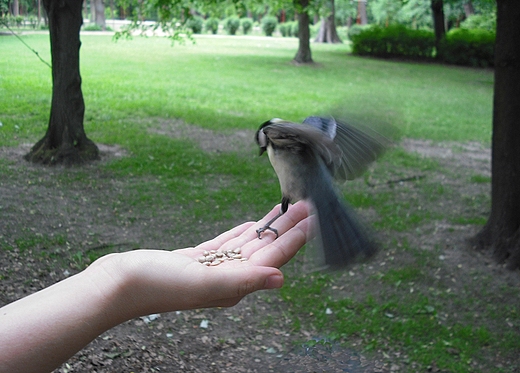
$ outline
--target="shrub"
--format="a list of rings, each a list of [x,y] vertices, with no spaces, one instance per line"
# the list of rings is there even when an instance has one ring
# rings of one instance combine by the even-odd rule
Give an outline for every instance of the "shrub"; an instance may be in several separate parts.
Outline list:
[[[292,22],[291,23],[291,34],[295,37],[299,37],[299,23],[296,21]]]
[[[91,23],[83,27],[83,30],[86,31],[102,31],[102,27],[94,23]]]
[[[348,28],[347,35],[350,40],[352,40],[353,36],[355,36],[359,34],[365,30],[371,27],[371,25],[361,25],[355,24]]]
[[[240,26],[240,22],[239,18],[235,16],[232,16],[227,18],[224,22],[224,27],[230,36],[231,35],[235,35]]]
[[[292,35],[292,28],[290,24],[288,23],[282,23],[278,25],[278,29],[281,34],[283,37],[287,37]]]
[[[242,18],[241,20],[241,24],[244,35],[247,35],[251,30],[253,26],[253,20],[250,18]]]
[[[266,36],[272,36],[272,35],[275,30],[277,26],[278,22],[277,18],[273,16],[267,16],[262,18],[262,28]]]
[[[490,31],[478,29],[469,30],[467,29],[454,29],[449,32],[440,44],[438,53],[442,60],[451,64],[464,65],[478,67],[488,67],[494,65],[494,55],[495,33]]]
[[[365,29],[356,34],[354,33],[350,36],[353,43],[353,53],[361,55],[370,55],[387,58],[392,57],[405,57],[415,59],[432,58],[434,50],[435,40],[433,32],[421,30],[411,30],[401,25],[393,25],[388,27],[373,26]]]
[[[460,27],[466,29],[482,29],[495,32],[496,30],[496,12],[491,12],[486,14],[474,14],[470,16],[465,20],[461,23]]]
[[[219,26],[219,20],[216,18],[211,17],[207,19],[205,23],[205,29],[213,34],[217,34]]]
[[[19,16],[14,17],[14,19],[16,26],[20,28],[21,27],[23,26],[24,22],[24,17],[19,15]]]
[[[203,19],[199,16],[193,16],[195,17],[190,17],[186,22],[186,28],[187,28],[191,29],[194,34],[200,34],[202,30],[203,26]]]
[[[30,16],[28,19],[29,22],[31,26],[31,28],[36,29],[36,28],[38,21],[37,17],[35,16]]]

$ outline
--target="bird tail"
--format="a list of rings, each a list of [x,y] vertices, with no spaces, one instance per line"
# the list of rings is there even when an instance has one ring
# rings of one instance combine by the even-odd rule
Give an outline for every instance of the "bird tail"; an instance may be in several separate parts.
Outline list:
[[[337,269],[345,267],[353,263],[356,259],[363,258],[369,258],[377,252],[377,245],[371,234],[356,215],[355,211],[349,206],[343,202],[336,192],[329,178],[316,178],[309,192],[316,211],[319,223],[319,238],[321,241],[323,259],[327,268],[333,269]]]

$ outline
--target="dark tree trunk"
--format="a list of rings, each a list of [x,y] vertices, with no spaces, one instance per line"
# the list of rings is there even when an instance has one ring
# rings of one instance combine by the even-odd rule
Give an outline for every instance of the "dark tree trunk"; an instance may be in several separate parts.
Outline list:
[[[85,107],[81,87],[81,79],[79,65],[79,57],[80,41],[79,34],[82,23],[82,0],[44,0],[43,2],[49,21],[50,38],[52,62],[52,79],[53,83],[52,98],[49,126],[44,137],[34,145],[30,152],[25,156],[26,160],[37,163],[50,164],[77,164],[96,159],[100,156],[97,146],[85,135],[83,124]]]
[[[493,124],[492,151],[492,190],[491,197],[492,201],[491,212],[488,222],[475,238],[474,242],[480,249],[491,248],[500,261],[506,261],[511,269],[520,268],[520,47],[520,21],[520,2],[516,0],[497,0],[497,26],[495,52],[495,70]]]
[[[298,29],[299,47],[296,55],[293,61],[300,64],[305,63],[313,63],[311,51],[310,46],[310,40],[309,17],[308,10],[309,0],[299,0],[296,4],[296,9],[298,9]]]
[[[321,43],[342,43],[342,42],[337,33],[335,22],[335,7],[334,0],[331,0],[330,4],[331,6],[330,13],[327,17],[323,17],[321,21],[319,32],[314,41]]]
[[[443,0],[431,0],[431,6],[433,17],[434,28],[435,36],[435,44],[438,52],[439,50],[439,46],[440,42],[444,37],[446,32],[445,25],[445,20],[444,11]]]

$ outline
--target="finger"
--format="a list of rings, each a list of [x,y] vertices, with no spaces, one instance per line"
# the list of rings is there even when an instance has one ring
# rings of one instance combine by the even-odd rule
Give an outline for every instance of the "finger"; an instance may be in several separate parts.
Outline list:
[[[245,265],[232,268],[218,267],[206,267],[204,273],[204,292],[199,300],[199,304],[188,305],[190,308],[224,306],[230,306],[236,304],[240,299],[249,294],[259,290],[278,288],[283,285],[283,275],[278,269],[270,267],[250,266]]]
[[[202,243],[197,246],[193,249],[179,250],[179,252],[184,252],[195,255],[200,255],[200,253],[204,251],[217,250],[222,247],[222,245],[231,240],[241,235],[249,228],[256,223],[252,222],[246,222],[223,233],[211,240]]]
[[[311,216],[299,222],[291,229],[270,244],[256,251],[249,259],[251,264],[259,266],[267,266],[279,268],[285,264],[296,255],[298,251],[307,241],[311,239],[314,234],[315,216]]]
[[[262,235],[262,239],[258,239],[257,229],[265,225],[265,224],[270,218],[270,214],[256,224],[251,227],[241,235],[238,239],[242,240],[242,253],[247,257],[276,240],[278,240],[291,229],[296,226],[299,222],[308,217],[309,209],[309,205],[304,202],[299,202],[289,207],[286,213],[276,220],[275,224],[278,231],[279,236],[277,239],[275,234],[268,234]]]

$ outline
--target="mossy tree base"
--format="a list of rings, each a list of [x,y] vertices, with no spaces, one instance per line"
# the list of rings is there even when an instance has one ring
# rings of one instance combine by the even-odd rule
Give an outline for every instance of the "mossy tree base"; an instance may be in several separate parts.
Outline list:
[[[71,166],[84,164],[99,159],[99,150],[95,143],[86,138],[82,142],[75,145],[69,144],[63,144],[56,148],[50,147],[49,142],[46,137],[44,137],[32,147],[31,151],[23,157],[29,162],[46,165],[62,165]]]

